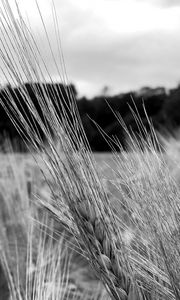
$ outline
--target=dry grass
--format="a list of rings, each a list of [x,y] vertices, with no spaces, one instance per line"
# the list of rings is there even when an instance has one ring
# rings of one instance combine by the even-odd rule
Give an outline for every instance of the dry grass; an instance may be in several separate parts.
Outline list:
[[[43,97],[39,90],[34,86],[35,91],[43,110],[46,126],[36,110],[23,84],[25,80],[32,81],[37,81],[45,79],[41,68],[42,58],[38,50],[38,46],[19,13],[19,22],[15,19],[8,1],[4,1],[4,15],[1,20],[11,32],[10,37],[5,30],[1,43],[7,53],[1,53],[8,76],[22,87],[21,92],[24,101],[32,113],[32,118],[38,120],[47,139],[48,148],[43,142],[34,129],[33,122],[29,123],[26,117],[20,111],[10,95],[7,103],[2,103],[10,117],[18,127],[26,130],[21,134],[26,141],[31,143],[32,156],[41,158],[44,166],[41,170],[45,177],[49,174],[56,190],[49,185],[52,199],[41,201],[46,208],[76,241],[77,245],[92,267],[112,298],[120,300],[129,299],[180,299],[179,272],[179,199],[180,194],[178,186],[170,173],[164,157],[161,153],[157,152],[151,139],[147,144],[142,140],[144,151],[133,140],[133,147],[130,153],[123,152],[119,155],[114,152],[114,160],[117,167],[115,171],[115,179],[110,183],[118,190],[118,198],[112,202],[104,186],[93,155],[90,151],[82,126],[72,93],[68,90],[69,100],[61,106],[61,120],[48,95],[47,91],[43,88]],[[36,285],[42,290],[42,278]],[[15,51],[9,53],[9,43]],[[18,55],[20,66],[18,70],[16,63]],[[58,22],[54,16],[55,27]],[[56,136],[56,145],[52,136]],[[52,91],[56,98],[56,90]],[[51,259],[56,260],[53,255]],[[54,273],[48,270],[50,274]],[[46,36],[48,40],[48,32]]]

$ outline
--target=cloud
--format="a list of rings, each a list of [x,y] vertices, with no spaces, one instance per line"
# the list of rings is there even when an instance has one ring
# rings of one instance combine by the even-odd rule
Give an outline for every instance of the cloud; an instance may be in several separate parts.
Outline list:
[[[162,6],[167,7],[180,6],[180,1],[178,0],[159,0],[159,1],[161,5]]]
[[[98,51],[98,55],[90,51],[83,58],[82,53],[80,57],[75,59],[75,65],[72,59],[72,66],[75,66],[74,71],[79,69],[79,71],[76,78],[85,79],[90,82],[94,82],[95,84],[94,88],[99,89],[106,84],[111,86],[113,90],[123,91],[131,89],[136,89],[144,85],[151,85],[155,86],[160,85],[171,86],[180,80],[180,45],[180,38],[172,38],[166,35],[159,37],[158,34],[155,36],[147,36],[143,35],[138,38],[125,39],[120,41],[116,41],[109,46],[107,44],[103,51]]]
[[[176,6],[180,6],[180,1],[178,0],[147,0],[147,2],[156,6],[159,6],[163,8],[163,7],[166,8],[174,7]],[[135,0],[138,2],[144,2],[144,0]]]
[[[99,92],[106,85],[110,86],[112,92],[119,92],[137,89],[143,86],[152,86],[163,85],[170,88],[178,83],[180,79],[180,37],[175,33],[160,32],[148,34],[140,34],[117,38],[101,39],[92,35],[88,36],[88,40],[80,39],[78,44],[75,39],[70,43],[65,45],[64,50],[65,60],[69,79],[75,83],[81,95],[84,94],[91,96]],[[51,57],[48,54],[45,58],[49,69],[54,78],[57,78],[57,71],[53,66]]]
[[[112,92],[117,92],[140,88],[144,85],[164,85],[168,87],[175,85],[180,79],[180,36],[178,31],[180,30],[180,8],[176,9],[166,10],[159,7],[152,7],[142,4],[142,9],[137,17],[136,14],[140,6],[140,0],[128,0],[125,2],[122,0],[98,0],[102,3],[123,3],[125,11],[122,10],[118,11],[115,19],[113,12],[115,8],[110,6],[105,7],[101,14],[100,7],[93,6],[89,0],[68,0],[56,1],[57,7],[57,12],[60,28],[64,56],[69,79],[76,84],[81,95],[84,94],[91,96],[101,91],[102,87],[106,85],[110,86]],[[39,23],[35,22],[33,29],[37,38],[38,44],[44,60],[51,75],[55,80],[59,80],[59,76],[57,68],[53,61],[53,57],[46,41],[45,34],[41,32]],[[57,59],[59,69],[61,69],[61,65],[58,59],[59,55],[56,38],[53,28],[50,24],[49,9],[45,20],[55,58]],[[149,3],[163,3],[163,7],[171,2],[175,5],[175,1],[149,0]],[[126,15],[125,12],[128,11],[128,3],[134,2],[134,4],[131,14]],[[109,19],[106,18],[106,10],[109,14]],[[134,12],[137,1],[139,5]],[[86,4],[80,6],[81,2]],[[43,15],[46,16],[45,10]],[[120,17],[124,14],[124,18]]]
[[[177,1],[173,0],[149,0],[149,3],[158,3],[160,7],[150,10],[148,6],[143,4],[142,10],[138,17],[132,19],[129,15],[125,15],[124,19],[120,17],[123,13],[121,9],[116,16],[116,20],[125,21],[119,25],[115,24],[111,15],[111,9],[109,6],[109,17],[107,20],[104,14],[97,14],[98,10],[96,5],[93,12],[93,7],[79,7],[75,5],[66,11],[67,20],[71,20],[62,29],[63,36],[62,37],[67,68],[70,79],[76,83],[81,94],[87,94],[92,95],[101,90],[104,85],[109,85],[112,91],[126,91],[130,89],[136,89],[146,85],[153,85],[151,86],[163,85],[170,87],[176,84],[180,78],[180,40],[179,36],[180,24],[180,10],[163,11],[160,6],[165,8],[176,4],[180,4],[180,0]],[[101,2],[115,3],[124,1],[118,0],[104,0]],[[126,3],[134,2],[134,9],[136,1],[128,0]],[[129,29],[127,30],[126,18],[129,23]],[[147,13],[151,13],[149,18],[143,12]],[[112,27],[111,23],[117,25]],[[87,5],[88,1],[83,0]],[[127,7],[124,6],[126,12]],[[103,7],[105,12],[105,5]],[[140,6],[138,6],[137,12]]]

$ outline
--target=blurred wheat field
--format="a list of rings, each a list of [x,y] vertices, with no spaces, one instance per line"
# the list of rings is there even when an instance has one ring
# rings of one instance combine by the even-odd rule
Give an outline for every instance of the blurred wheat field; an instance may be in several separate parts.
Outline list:
[[[31,218],[35,218],[42,222],[42,224],[47,224],[42,219],[42,213],[37,216],[38,212],[37,197],[48,202],[53,198],[49,184],[52,185],[55,191],[55,186],[51,179],[51,176],[46,173],[46,179],[39,168],[46,168],[42,164],[42,159],[39,167],[31,155],[13,154],[1,154],[0,159],[0,182],[1,228],[1,251],[8,251],[8,263],[12,273],[16,274],[16,268],[18,268],[18,280],[21,281],[21,285],[25,284],[22,279],[27,276],[27,255],[28,247],[27,240],[28,234],[27,229],[27,225]],[[121,203],[122,193],[122,185],[128,182],[126,177],[124,181],[117,176],[123,172],[127,172],[128,179],[136,182],[136,185],[142,184],[145,176],[150,176],[145,168],[146,162],[142,169],[143,162],[138,166],[139,153],[124,153],[119,155],[121,158],[121,166],[117,165],[114,160],[112,154],[94,154],[98,170],[105,189],[113,206],[118,214],[127,225],[124,230],[124,238],[129,245],[134,238],[135,232],[130,215],[126,214],[126,210],[122,215]],[[61,299],[71,299],[87,297],[87,299],[98,299],[108,297],[98,280],[96,276],[87,263],[80,255],[74,254],[74,260],[71,261],[72,267],[70,274],[69,272],[70,279],[66,293],[61,293]],[[168,145],[166,153],[163,154],[170,173],[178,185],[179,175],[178,163],[179,156],[178,147],[174,147],[172,140]],[[60,240],[63,230],[57,221],[48,232],[55,242],[56,246]],[[154,154],[142,153],[140,159],[147,160],[156,167],[155,163],[157,159]],[[36,244],[32,250],[38,255],[37,251],[38,247],[37,232],[34,237]],[[19,296],[11,295],[12,299],[30,299],[26,296]],[[162,160],[162,154],[157,154],[158,160]],[[46,285],[51,285],[56,283],[47,281],[46,279]],[[6,295],[4,286],[1,291],[2,295]],[[35,293],[32,299],[39,299]],[[46,294],[44,294],[42,299],[48,299]],[[54,252],[55,246],[51,247],[52,254]],[[67,296],[68,292],[70,295],[72,290],[72,296]],[[36,268],[34,264],[30,268]],[[92,289],[98,291],[92,293]],[[131,168],[127,168],[129,163]],[[172,146],[173,150],[174,155],[172,155]]]

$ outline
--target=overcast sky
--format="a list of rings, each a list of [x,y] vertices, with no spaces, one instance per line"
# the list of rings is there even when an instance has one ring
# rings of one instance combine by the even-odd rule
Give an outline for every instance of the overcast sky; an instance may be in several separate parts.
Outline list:
[[[180,0],[54,0],[56,8],[60,29],[63,51],[69,80],[75,84],[80,95],[92,96],[101,92],[102,88],[107,85],[111,93],[128,91],[138,89],[143,86],[156,86],[175,87],[180,81]],[[41,50],[44,54],[47,64],[53,78],[58,80],[58,75],[56,70],[53,66],[52,59],[48,51],[47,52],[43,44],[43,34],[41,34],[42,25],[40,25],[40,19],[35,12],[35,6],[31,3],[35,0],[23,0],[23,6],[29,17],[30,24],[39,36]],[[37,0],[39,4],[49,33],[52,40],[52,45],[56,57],[58,52],[54,36],[53,22],[51,14],[51,0]]]

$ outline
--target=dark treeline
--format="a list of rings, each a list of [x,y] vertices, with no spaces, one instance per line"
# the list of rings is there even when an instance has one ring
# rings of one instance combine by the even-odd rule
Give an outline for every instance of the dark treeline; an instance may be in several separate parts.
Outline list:
[[[27,92],[38,111],[43,121],[44,118],[43,111],[43,104],[42,100],[45,96],[44,89],[49,97],[52,101],[53,105],[58,109],[60,118],[65,103],[69,106],[69,99],[72,92],[77,101],[78,107],[84,128],[92,150],[95,151],[110,151],[110,147],[105,139],[103,135],[117,138],[125,149],[126,147],[126,136],[125,131],[113,112],[120,114],[128,129],[138,135],[140,130],[133,114],[132,109],[138,114],[144,125],[149,132],[148,121],[144,110],[144,106],[148,116],[152,122],[156,130],[164,134],[167,132],[173,133],[180,125],[180,86],[167,92],[163,87],[153,88],[143,88],[137,92],[131,92],[110,96],[98,96],[91,99],[84,98],[79,98],[74,85],[65,86],[61,84],[26,84],[20,88],[8,86],[0,90],[0,97],[3,102],[14,100],[20,110],[25,112],[27,118],[31,123],[35,122],[40,135],[44,139],[39,123],[37,118],[33,118],[26,102],[22,101],[23,91]],[[22,142],[17,130],[7,115],[3,107],[0,105],[0,114],[1,150],[3,148],[5,137],[9,137],[13,145],[18,145],[18,151],[24,151],[26,148]],[[119,148],[114,144],[116,151]]]

